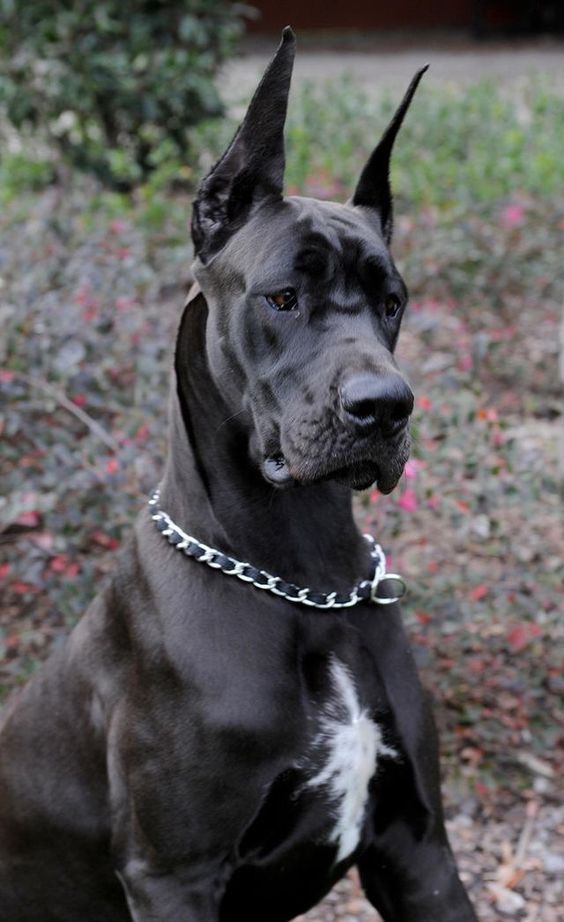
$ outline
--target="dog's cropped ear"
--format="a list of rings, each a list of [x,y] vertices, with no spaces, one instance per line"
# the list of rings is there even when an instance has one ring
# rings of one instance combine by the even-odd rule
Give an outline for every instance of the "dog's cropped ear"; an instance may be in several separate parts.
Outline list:
[[[396,137],[422,77],[428,68],[427,64],[415,74],[402,101],[393,116],[379,143],[371,155],[363,170],[350,204],[372,209],[378,214],[384,239],[388,245],[391,241],[393,226],[393,202],[389,175],[391,154]]]
[[[196,253],[205,264],[244,223],[254,205],[266,197],[282,197],[285,164],[284,129],[295,50],[295,35],[287,26],[283,31],[281,42],[252,99],[244,119],[227,150],[200,185],[193,208],[192,225],[192,236]]]

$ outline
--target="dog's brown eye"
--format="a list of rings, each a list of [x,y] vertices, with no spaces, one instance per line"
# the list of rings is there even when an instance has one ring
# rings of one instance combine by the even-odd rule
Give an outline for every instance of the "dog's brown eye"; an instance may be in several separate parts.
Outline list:
[[[388,319],[392,319],[396,316],[400,309],[401,305],[400,299],[395,295],[389,295],[385,300],[384,304],[385,310],[385,314]]]
[[[297,305],[297,298],[295,290],[291,288],[289,288],[266,296],[266,299],[270,307],[277,311],[291,311],[296,309]]]

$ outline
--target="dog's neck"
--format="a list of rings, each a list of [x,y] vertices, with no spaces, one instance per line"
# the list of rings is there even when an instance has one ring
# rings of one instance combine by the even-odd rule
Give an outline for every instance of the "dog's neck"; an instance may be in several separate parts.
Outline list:
[[[317,485],[278,490],[267,483],[248,455],[249,434],[241,420],[228,409],[210,374],[206,361],[205,338],[207,308],[204,298],[198,298],[186,308],[179,331],[171,400],[170,441],[168,459],[161,491],[161,505],[179,526],[196,538],[233,556],[299,585],[322,591],[347,591],[370,571],[367,547],[353,520],[351,491],[345,486],[330,482]]]

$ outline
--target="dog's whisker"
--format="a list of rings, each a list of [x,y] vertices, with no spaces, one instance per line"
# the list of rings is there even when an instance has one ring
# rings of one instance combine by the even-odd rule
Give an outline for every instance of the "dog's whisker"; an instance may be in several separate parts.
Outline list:
[[[240,416],[245,412],[245,408],[243,407],[225,419],[220,422],[216,429],[216,434],[223,427],[227,424]]]

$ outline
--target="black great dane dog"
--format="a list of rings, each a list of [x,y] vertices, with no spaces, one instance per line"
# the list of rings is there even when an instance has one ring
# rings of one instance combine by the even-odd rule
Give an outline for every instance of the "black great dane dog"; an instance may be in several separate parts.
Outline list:
[[[375,483],[383,493],[394,489],[409,453],[408,421],[414,397],[392,358],[407,292],[389,253],[393,218],[388,173],[392,145],[422,74],[418,72],[346,205],[283,196],[284,128],[295,41],[288,28],[231,145],[198,190],[193,219],[197,287],[184,311],[176,348],[169,454],[165,475],[108,585],[95,600],[67,642],[8,706],[1,734],[0,805],[0,920],[12,922],[285,922],[315,904],[352,865],[357,865],[366,895],[387,922],[470,922],[476,918],[459,879],[443,825],[434,726],[416,675],[396,604],[385,606],[398,583],[383,577],[383,556],[356,530],[351,511],[351,490]]]

